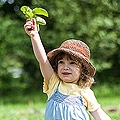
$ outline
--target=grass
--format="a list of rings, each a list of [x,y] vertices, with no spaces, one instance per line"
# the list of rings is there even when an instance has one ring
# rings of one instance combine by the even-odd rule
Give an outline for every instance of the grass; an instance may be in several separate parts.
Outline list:
[[[118,85],[105,85],[107,84],[99,86],[93,88],[93,90],[96,96],[98,101],[101,105],[101,106],[106,113],[110,116],[112,120],[120,120],[120,94],[119,89],[120,91],[120,86]]]
[[[11,96],[9,95],[8,97],[4,97],[1,99],[0,100],[0,120],[43,120],[44,118],[45,106],[46,102],[45,104],[47,98],[46,95],[41,92],[40,93],[36,92],[38,93],[34,93],[27,95]]]
[[[0,114],[0,119],[3,120],[43,120],[44,114],[44,106],[39,105],[41,104],[37,104],[33,107],[30,107],[26,105],[18,104],[19,105],[15,105],[9,104],[11,105],[2,106],[4,107],[0,106],[0,108],[2,112]]]
[[[44,119],[44,115],[46,102],[46,95],[41,92],[37,93],[24,95],[15,96],[11,95],[12,96],[4,97],[0,96],[0,120],[42,120]],[[110,116],[112,120],[120,120],[120,96],[119,94],[120,86],[116,86],[112,87],[112,88],[107,85],[103,85],[101,86],[93,87],[93,91],[94,91],[98,101],[101,105],[101,106],[108,115]]]

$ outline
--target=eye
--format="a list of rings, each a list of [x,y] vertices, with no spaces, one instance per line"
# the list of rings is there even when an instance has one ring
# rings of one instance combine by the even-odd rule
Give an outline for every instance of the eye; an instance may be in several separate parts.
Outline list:
[[[61,59],[60,61],[59,59],[58,64],[64,64],[64,63]]]
[[[74,65],[78,64],[74,61],[71,61],[70,64],[76,64]]]

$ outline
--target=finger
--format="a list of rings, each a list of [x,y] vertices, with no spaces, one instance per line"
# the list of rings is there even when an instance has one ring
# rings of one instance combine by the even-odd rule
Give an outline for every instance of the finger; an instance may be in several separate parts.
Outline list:
[[[31,21],[29,17],[27,20],[26,18],[26,22]]]
[[[32,21],[33,25],[36,25],[36,22],[35,18],[32,18]]]
[[[33,25],[33,23],[31,22],[27,22],[24,26],[24,27]]]
[[[36,25],[37,27],[36,19],[35,18],[32,18],[32,22],[33,26],[32,26],[35,31],[37,30],[37,29]]]

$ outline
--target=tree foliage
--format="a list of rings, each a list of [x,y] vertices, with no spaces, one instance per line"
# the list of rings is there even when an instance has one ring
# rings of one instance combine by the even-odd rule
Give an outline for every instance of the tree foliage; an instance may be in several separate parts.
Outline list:
[[[57,0],[56,1],[50,0],[45,0],[37,1],[39,0],[15,1],[4,1],[0,0],[0,21],[1,25],[0,30],[0,51],[1,49],[0,56],[1,56],[0,61],[0,90],[2,95],[5,92],[11,91],[16,89],[21,90],[29,90],[29,88],[42,88],[42,83],[43,79],[39,71],[39,66],[34,56],[31,44],[30,39],[26,34],[23,27],[26,18],[25,18],[19,8],[24,5],[30,6],[32,8],[37,7],[41,7],[46,9],[49,14],[49,18],[44,18],[47,22],[47,26],[40,26],[40,32],[41,38],[45,47],[47,53],[51,49],[58,47],[61,43],[67,39],[73,38],[82,40],[90,46],[91,52],[91,60],[96,68],[97,72],[95,77],[97,82],[106,82],[110,83],[114,81],[114,83],[120,83],[119,81],[120,75],[119,71],[120,61],[120,56],[119,52],[120,48],[120,39],[119,41],[120,35],[120,0],[103,0],[99,1],[95,0],[65,0],[61,1]]]

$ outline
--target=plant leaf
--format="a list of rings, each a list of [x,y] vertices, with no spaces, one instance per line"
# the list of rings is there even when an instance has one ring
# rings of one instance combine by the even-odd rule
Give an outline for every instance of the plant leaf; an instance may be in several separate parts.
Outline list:
[[[42,18],[41,17],[37,17],[36,19],[36,23],[42,25],[46,25],[46,21]]]
[[[48,13],[45,9],[41,8],[34,8],[33,11],[33,13],[39,15],[43,15],[47,17],[48,17]]]
[[[32,12],[32,10],[27,6],[23,6],[19,9],[25,14],[27,13],[25,12]]]
[[[31,12],[26,12],[26,16],[29,16],[29,18],[32,18],[34,14]]]

